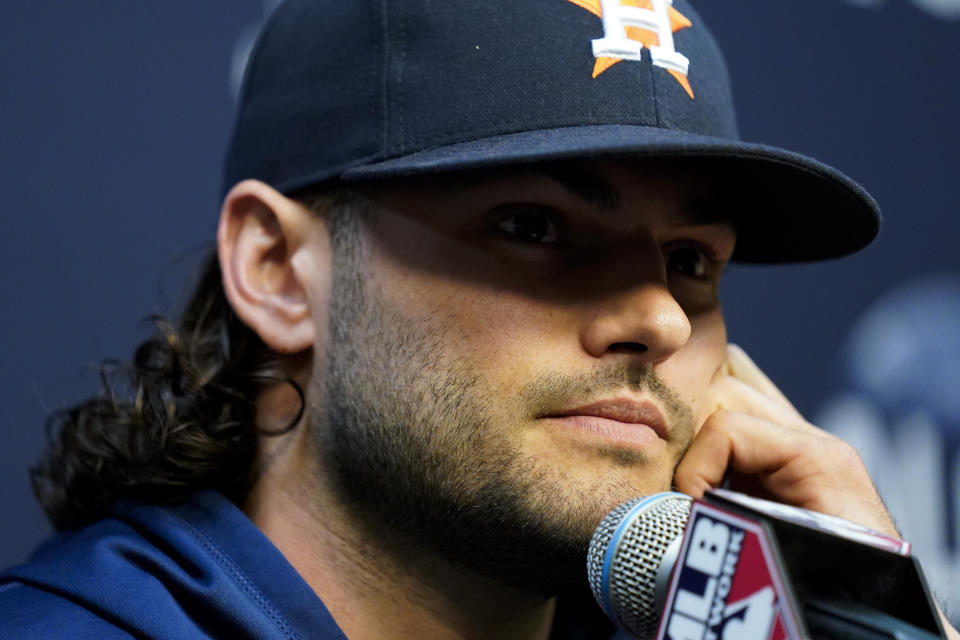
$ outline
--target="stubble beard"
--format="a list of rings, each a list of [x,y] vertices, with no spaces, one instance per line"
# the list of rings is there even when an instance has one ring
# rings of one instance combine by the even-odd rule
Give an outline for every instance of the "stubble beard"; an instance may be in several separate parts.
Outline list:
[[[445,348],[449,337],[440,317],[410,318],[386,303],[366,273],[361,241],[356,236],[336,248],[325,368],[311,413],[320,469],[325,481],[368,539],[381,542],[383,550],[403,556],[437,556],[454,566],[524,591],[549,596],[586,581],[585,558],[591,535],[603,514],[638,491],[625,481],[602,487],[576,487],[560,470],[547,468],[524,455],[519,446],[523,424],[502,424],[492,403],[516,402],[516,422],[535,405],[547,405],[575,388],[582,395],[584,386],[615,389],[657,386],[651,372],[619,367],[579,380],[561,376],[531,382],[512,400],[497,397],[467,363],[452,361]],[[606,455],[618,466],[644,465],[643,455],[611,447]],[[664,390],[673,417],[693,428],[688,409]]]

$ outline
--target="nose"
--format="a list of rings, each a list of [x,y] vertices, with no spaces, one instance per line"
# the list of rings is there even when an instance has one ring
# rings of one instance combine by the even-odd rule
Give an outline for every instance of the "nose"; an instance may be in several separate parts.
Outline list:
[[[663,361],[689,341],[691,333],[691,325],[688,317],[667,286],[661,264],[656,277],[638,279],[636,272],[630,283],[622,283],[614,290],[608,289],[601,297],[593,299],[587,310],[587,318],[582,326],[581,341],[584,349],[591,355],[598,358],[615,353],[631,354],[649,365]]]

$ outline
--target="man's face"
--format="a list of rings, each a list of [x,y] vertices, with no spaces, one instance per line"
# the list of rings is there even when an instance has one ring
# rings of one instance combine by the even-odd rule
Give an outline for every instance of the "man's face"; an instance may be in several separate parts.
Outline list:
[[[320,472],[340,499],[371,532],[399,552],[433,553],[504,582],[548,593],[564,583],[582,581],[586,545],[598,521],[621,500],[669,489],[675,466],[708,412],[707,389],[725,356],[726,336],[718,298],[719,277],[733,250],[734,235],[710,197],[710,185],[691,177],[689,165],[599,161],[453,179],[398,183],[382,191],[374,216],[336,249],[329,317],[317,318],[318,327],[330,326],[323,358],[318,358],[312,414]]]

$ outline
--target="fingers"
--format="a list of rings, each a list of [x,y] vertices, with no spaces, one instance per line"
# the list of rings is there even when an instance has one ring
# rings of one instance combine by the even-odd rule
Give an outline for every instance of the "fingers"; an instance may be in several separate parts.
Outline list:
[[[789,402],[782,400],[783,396],[778,389],[776,394],[771,394],[769,389],[763,390],[739,378],[727,375],[719,375],[713,382],[711,388],[715,405],[719,410],[750,415],[778,424],[802,430],[813,428]]]
[[[674,482],[677,489],[699,498],[706,489],[718,487],[729,477],[732,489],[808,509],[843,517],[891,535],[898,534],[857,452],[852,446],[807,422],[776,386],[739,347],[729,344],[727,360],[719,369],[711,385],[712,402],[716,409],[702,425],[675,471]]]
[[[727,344],[727,359],[721,370],[722,374],[741,381],[752,387],[772,399],[796,411],[791,402],[754,362],[743,349],[734,344]]]
[[[808,432],[744,413],[732,411],[718,411],[706,421],[675,472],[675,482],[679,490],[701,497],[704,490],[719,486],[729,471],[748,476],[755,476],[766,491],[798,506],[809,506],[815,499],[803,486],[804,482],[823,470],[820,463],[810,466],[808,459],[826,462],[827,456],[820,449],[827,449],[829,436]]]
[[[674,481],[677,490],[699,498],[706,489],[719,486],[728,471],[741,478],[749,478],[757,487],[746,492],[800,507],[845,518],[896,537],[898,533],[855,449],[841,440],[816,428],[802,429],[773,422],[752,415],[728,411],[718,411],[706,421],[675,471]],[[734,484],[733,489],[744,491],[744,487]]]

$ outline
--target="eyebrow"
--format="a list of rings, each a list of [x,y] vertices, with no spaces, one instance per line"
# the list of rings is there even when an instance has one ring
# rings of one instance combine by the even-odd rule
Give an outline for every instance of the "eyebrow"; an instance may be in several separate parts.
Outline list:
[[[557,163],[542,166],[537,168],[537,172],[542,174],[556,182],[564,188],[592,206],[601,210],[606,213],[613,213],[623,210],[623,199],[619,190],[596,173],[580,165],[573,163]]]
[[[545,176],[597,209],[606,214],[615,215],[624,215],[625,211],[623,195],[616,187],[590,168],[575,162],[559,162],[536,167],[534,172]],[[679,226],[694,226],[730,223],[729,213],[725,199],[715,194],[696,193],[692,195],[686,202],[681,213],[670,215],[671,221]]]

